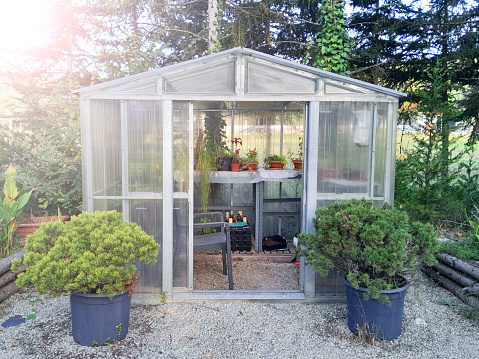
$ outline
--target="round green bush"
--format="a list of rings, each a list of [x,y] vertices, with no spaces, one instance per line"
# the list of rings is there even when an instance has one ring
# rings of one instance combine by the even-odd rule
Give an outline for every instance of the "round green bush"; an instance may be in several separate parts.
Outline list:
[[[412,268],[419,262],[431,265],[437,262],[434,255],[438,249],[438,242],[432,226],[418,222],[410,223],[409,217],[405,212],[385,205],[376,209],[370,201],[355,199],[332,204],[317,209],[314,224],[316,233],[301,233],[298,238],[300,244],[304,246],[299,255],[306,257],[307,263],[312,266],[313,270],[325,277],[332,268],[342,275],[356,288],[363,287],[369,289],[365,294],[365,299],[371,298],[385,301],[385,296],[381,296],[380,291],[393,289],[401,284],[398,275],[404,268]]]
[[[112,296],[117,292],[131,289],[137,269],[133,263],[138,260],[144,263],[156,263],[159,246],[150,235],[146,234],[137,224],[123,221],[121,214],[115,211],[99,212],[91,213],[85,212],[77,216],[72,216],[70,221],[64,223],[60,221],[43,223],[36,232],[27,238],[24,258],[13,261],[12,265],[13,270],[18,270],[22,266],[26,266],[26,271],[19,274],[16,282],[18,286],[24,287],[32,283],[39,294],[47,293],[53,295],[57,295],[63,291],[68,293],[75,292],[105,294]]]

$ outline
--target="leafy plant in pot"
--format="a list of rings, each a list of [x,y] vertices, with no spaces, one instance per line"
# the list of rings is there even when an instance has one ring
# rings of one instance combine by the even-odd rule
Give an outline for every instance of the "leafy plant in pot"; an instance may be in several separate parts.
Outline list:
[[[134,262],[138,260],[144,263],[154,263],[157,259],[159,245],[136,224],[123,221],[121,214],[114,211],[102,212],[97,211],[93,213],[84,212],[67,222],[56,221],[43,223],[35,233],[27,237],[24,258],[12,261],[12,269],[19,272],[26,266],[26,271],[19,274],[16,282],[18,286],[25,287],[32,282],[37,293],[57,296],[63,293],[70,295],[73,339],[84,346],[106,345],[124,338],[128,330],[131,295],[135,283],[138,279]]]
[[[364,331],[369,329],[367,336],[388,340],[392,340],[400,335],[405,292],[409,286],[406,279],[400,275],[404,268],[412,268],[421,262],[430,265],[437,262],[434,255],[439,247],[432,226],[418,222],[411,223],[407,214],[388,205],[378,208],[373,207],[372,203],[363,199],[345,201],[317,209],[314,224],[316,233],[301,233],[298,238],[301,245],[300,255],[305,257],[314,270],[325,277],[332,268],[344,276],[348,313],[348,327],[354,333],[364,335]]]
[[[274,154],[269,156],[264,160],[265,164],[265,169],[276,170],[282,170],[286,164],[287,163],[285,155],[280,155]]]

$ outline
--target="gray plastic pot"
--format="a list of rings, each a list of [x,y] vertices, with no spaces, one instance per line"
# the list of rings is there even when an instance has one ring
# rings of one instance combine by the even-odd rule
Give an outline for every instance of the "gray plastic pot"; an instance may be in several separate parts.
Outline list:
[[[131,297],[127,291],[124,292],[118,293],[110,299],[107,295],[103,295],[82,293],[72,293],[70,297],[72,324],[73,339],[82,346],[98,346],[110,344],[123,339],[126,335],[128,331]]]
[[[386,294],[391,302],[389,306],[374,299],[364,300],[363,295],[368,289],[360,287],[358,289],[354,288],[347,280],[343,278],[343,282],[346,287],[346,293],[348,316],[348,326],[351,331],[357,335],[361,332],[368,337],[372,337],[382,340],[392,340],[398,337],[401,333],[403,311],[405,294],[410,285],[409,283],[400,288],[386,291],[381,291],[382,294]]]

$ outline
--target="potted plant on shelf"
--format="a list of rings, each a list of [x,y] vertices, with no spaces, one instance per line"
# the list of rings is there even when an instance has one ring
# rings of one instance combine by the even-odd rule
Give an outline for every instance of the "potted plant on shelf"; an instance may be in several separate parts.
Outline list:
[[[301,135],[299,138],[299,148],[297,152],[292,152],[291,149],[288,151],[288,155],[292,162],[294,166],[294,169],[298,171],[302,169],[303,157],[303,138]]]
[[[83,346],[106,345],[122,339],[126,336],[128,330],[131,295],[135,283],[138,279],[134,262],[138,260],[144,263],[154,263],[157,259],[159,245],[135,223],[123,222],[121,214],[114,211],[104,212],[97,212],[91,213],[84,212],[67,222],[56,221],[43,223],[35,233],[27,238],[24,258],[12,261],[12,270],[20,271],[26,267],[26,271],[19,274],[16,282],[19,287],[26,287],[29,283],[33,284],[37,293],[57,296],[64,292],[70,296],[73,339]]]
[[[286,164],[287,163],[285,155],[280,155],[274,154],[269,156],[264,160],[265,164],[265,169],[276,170],[282,170]]]
[[[258,160],[258,156],[255,147],[254,150],[249,150],[246,155],[246,156],[242,161],[242,169],[246,171],[255,171],[257,170]]]
[[[231,171],[234,172],[238,172],[240,167],[240,161],[239,154],[240,150],[238,147],[238,145],[242,145],[242,139],[240,138],[234,138],[230,141],[235,145],[234,157],[231,166]]]
[[[404,268],[413,268],[415,264],[422,262],[428,265],[434,264],[436,260],[434,255],[439,247],[433,227],[417,222],[410,223],[408,215],[404,212],[386,205],[375,209],[372,203],[363,199],[345,201],[317,209],[314,224],[316,233],[300,233],[298,240],[302,247],[299,255],[304,256],[314,271],[325,277],[332,268],[344,276],[348,313],[348,327],[354,333],[359,333],[374,338],[392,340],[400,335],[405,292],[409,285],[406,279],[400,274]]]

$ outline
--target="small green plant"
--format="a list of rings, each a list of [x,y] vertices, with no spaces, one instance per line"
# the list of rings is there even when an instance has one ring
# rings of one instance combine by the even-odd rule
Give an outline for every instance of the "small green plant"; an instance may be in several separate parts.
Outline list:
[[[465,308],[461,310],[461,315],[465,317],[467,319],[472,320],[479,321],[479,308],[475,307],[465,307]]]
[[[287,164],[286,156],[284,155],[279,155],[275,154],[268,156],[264,161],[265,165],[265,169],[271,168],[269,162],[272,161],[281,161],[282,164],[285,165]]]
[[[35,233],[30,235],[25,247],[25,258],[12,261],[12,270],[19,271],[20,266],[26,266],[26,271],[18,275],[16,282],[18,286],[25,287],[32,282],[37,293],[42,294],[58,295],[64,291],[68,294],[72,292],[107,294],[111,297],[117,292],[127,290],[132,291],[134,283],[138,280],[136,273],[136,267],[133,263],[137,260],[144,263],[156,263],[159,247],[152,237],[143,231],[137,224],[123,221],[121,214],[115,211],[97,212],[91,213],[85,212],[77,216],[72,216],[70,221],[64,222],[59,221],[43,223]]]
[[[216,232],[215,228],[209,227],[205,227],[207,228],[202,228],[198,229],[198,234],[201,235],[216,233]],[[211,222],[211,219],[207,217],[204,217],[200,219],[200,223],[207,223]]]
[[[168,292],[166,291],[162,291],[161,294],[161,304],[167,304]]]
[[[305,247],[300,251],[300,255],[305,257],[314,270],[324,277],[333,268],[342,275],[356,288],[363,287],[367,289],[364,295],[364,300],[377,299],[385,303],[389,303],[386,295],[379,292],[401,287],[402,277],[398,276],[401,271],[406,268],[413,268],[418,261],[431,265],[437,262],[434,255],[437,251],[438,244],[433,226],[416,222],[410,223],[408,215],[404,212],[386,205],[379,208],[374,208],[372,202],[355,199],[334,204],[317,209],[314,221],[316,233],[301,233],[298,238],[300,244]]]
[[[247,155],[246,153],[245,161],[252,162],[258,162],[258,155],[255,147],[254,150],[248,150]]]
[[[99,344],[96,340],[92,340],[92,346],[99,346]]]
[[[299,148],[297,152],[290,151],[292,150],[290,149],[288,150],[287,155],[290,159],[292,161],[302,161],[303,159],[303,137],[301,136],[299,136]]]
[[[32,310],[31,308],[32,314],[27,314],[26,320],[31,320],[36,319],[36,315],[37,311],[36,309],[39,298],[38,295],[37,298],[35,300],[31,301],[28,302],[28,304],[32,306]]]
[[[448,298],[439,298],[434,302],[437,304],[447,306],[458,306],[458,303],[455,301]]]
[[[0,256],[8,256],[12,251],[14,247],[13,238],[13,233],[16,227],[16,218],[21,215],[23,208],[29,200],[32,193],[32,191],[25,193],[17,199],[18,192],[15,179],[17,175],[15,168],[11,166],[7,169],[5,183],[3,189],[4,196],[3,201],[0,201]]]

